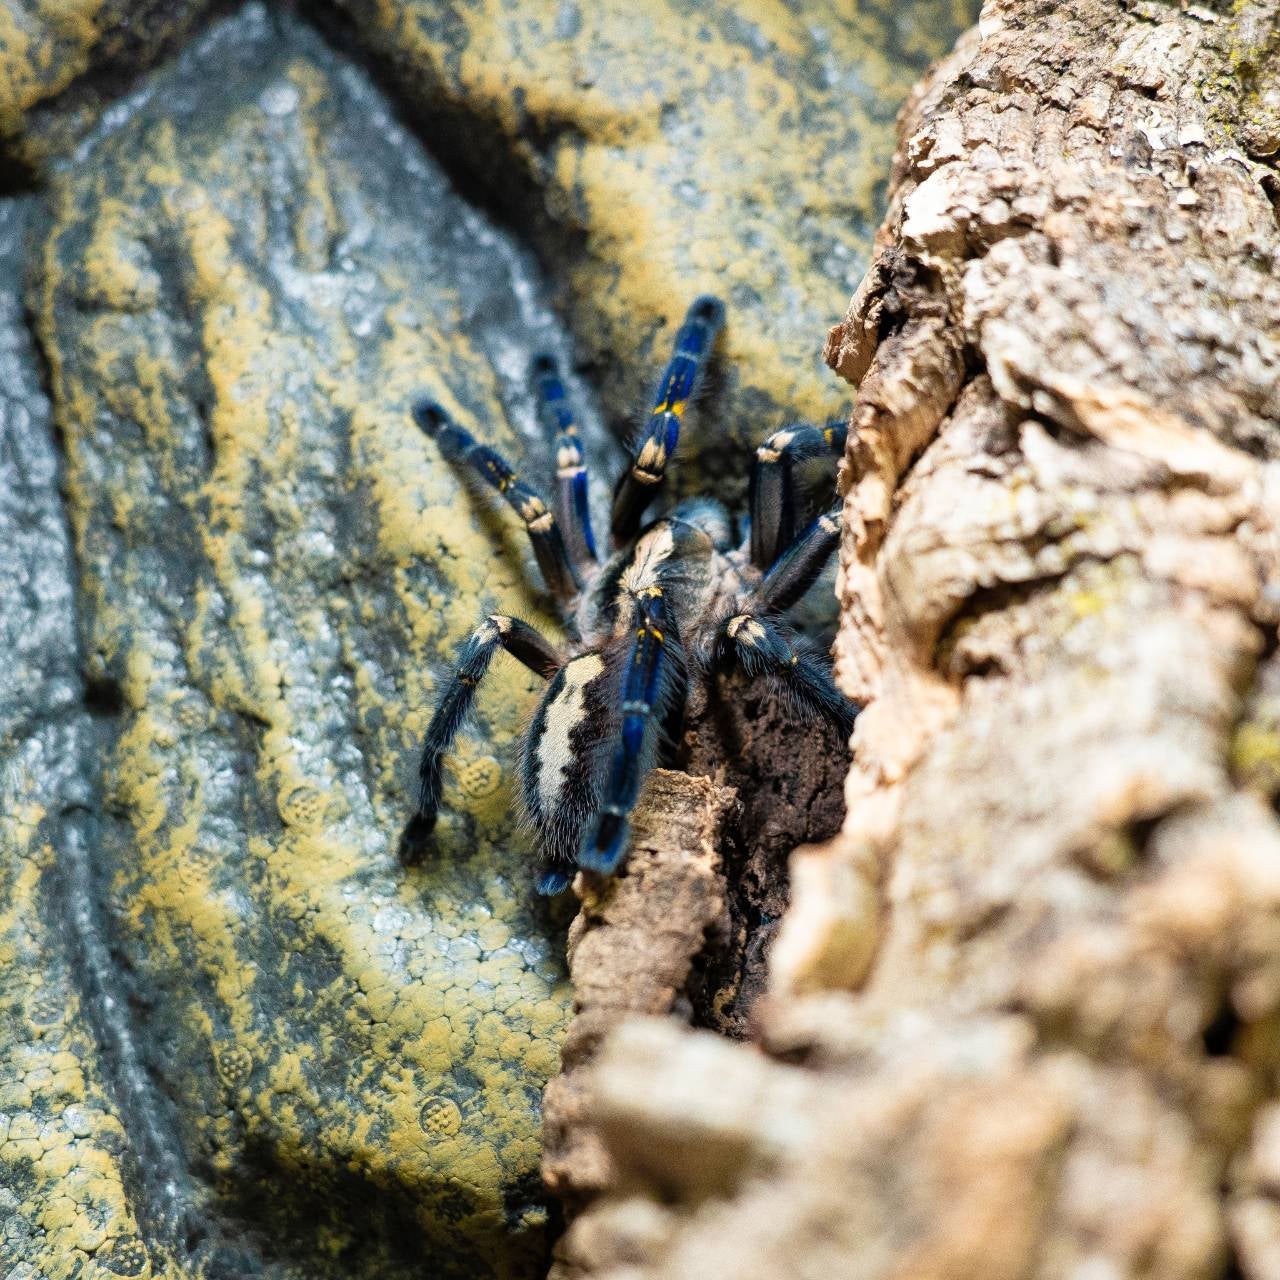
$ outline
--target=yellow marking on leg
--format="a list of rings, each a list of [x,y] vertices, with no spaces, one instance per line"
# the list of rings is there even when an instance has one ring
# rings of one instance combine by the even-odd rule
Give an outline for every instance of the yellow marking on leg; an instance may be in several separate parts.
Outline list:
[[[687,400],[670,401],[665,399],[653,407],[651,416],[663,416],[667,414],[682,418],[688,404]]]

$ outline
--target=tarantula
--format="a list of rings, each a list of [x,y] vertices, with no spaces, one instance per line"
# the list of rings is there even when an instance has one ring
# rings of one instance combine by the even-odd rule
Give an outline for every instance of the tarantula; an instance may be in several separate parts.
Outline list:
[[[722,504],[711,498],[687,499],[646,525],[642,516],[662,489],[684,417],[725,316],[722,302],[708,295],[694,300],[681,327],[647,421],[615,490],[611,515],[612,555],[601,564],[590,523],[587,472],[574,418],[554,357],[538,356],[531,371],[541,422],[553,438],[558,484],[555,515],[497,452],[478,442],[432,400],[414,405],[414,420],[452,462],[465,464],[502,495],[523,520],[543,577],[561,606],[567,629],[577,642],[567,657],[527,622],[492,614],[463,643],[453,675],[443,683],[422,747],[417,808],[401,836],[400,855],[405,864],[420,861],[430,841],[440,806],[443,759],[474,699],[476,687],[499,646],[548,681],[524,741],[520,768],[524,806],[543,850],[536,888],[546,895],[564,890],[577,867],[610,875],[627,854],[630,813],[649,769],[669,755],[682,736],[688,682],[738,665],[748,676],[772,676],[802,714],[831,720],[849,734],[858,708],[837,690],[826,657],[779,619],[815,583],[839,541],[838,504],[798,531],[806,506],[803,465],[844,450],[844,426],[792,426],[771,435],[756,453],[749,492],[749,536],[738,548],[733,519]]]

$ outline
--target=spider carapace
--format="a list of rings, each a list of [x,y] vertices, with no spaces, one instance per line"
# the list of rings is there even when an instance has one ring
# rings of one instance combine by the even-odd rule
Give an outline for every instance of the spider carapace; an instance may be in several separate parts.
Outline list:
[[[815,507],[804,474],[844,450],[845,427],[792,426],[773,433],[756,452],[749,491],[749,532],[740,546],[731,513],[713,498],[685,499],[646,525],[644,514],[662,491],[684,416],[724,320],[723,303],[708,295],[695,300],[684,319],[650,412],[615,491],[611,516],[612,554],[601,563],[590,523],[586,469],[576,423],[554,358],[540,355],[530,370],[540,415],[553,444],[558,488],[554,513],[497,452],[480,443],[432,400],[414,406],[415,421],[453,463],[470,468],[504,497],[524,523],[542,574],[561,607],[573,646],[567,655],[519,618],[492,614],[463,643],[454,672],[443,682],[422,748],[417,806],[400,839],[401,860],[416,863],[430,846],[441,800],[442,761],[474,700],[476,688],[499,647],[548,681],[522,747],[520,770],[524,806],[542,847],[536,888],[547,895],[564,890],[578,867],[609,875],[627,855],[630,814],[649,769],[668,758],[680,740],[690,679],[713,682],[715,673],[733,667],[772,680],[802,716],[832,720],[849,735],[857,709],[834,685],[827,657],[781,620],[817,580],[839,541],[839,505],[802,524]]]

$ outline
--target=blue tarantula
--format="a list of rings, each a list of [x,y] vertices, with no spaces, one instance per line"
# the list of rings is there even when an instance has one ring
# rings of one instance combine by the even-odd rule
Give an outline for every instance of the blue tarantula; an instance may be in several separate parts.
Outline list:
[[[587,473],[575,421],[554,358],[540,355],[531,370],[541,420],[553,440],[558,482],[556,515],[495,450],[479,443],[432,400],[414,406],[415,421],[451,461],[468,466],[501,494],[523,520],[544,579],[562,607],[567,629],[578,642],[567,657],[529,624],[501,614],[488,617],[463,644],[454,674],[443,683],[423,744],[417,806],[400,839],[403,862],[419,862],[430,841],[440,806],[443,759],[474,699],[476,687],[499,646],[549,682],[524,741],[520,771],[525,809],[540,840],[543,861],[535,883],[544,895],[564,890],[577,867],[608,875],[627,854],[630,814],[649,769],[668,757],[682,736],[688,681],[738,666],[749,676],[771,676],[801,714],[833,721],[848,735],[858,708],[837,690],[826,658],[779,619],[817,580],[839,541],[838,504],[799,530],[806,511],[805,466],[843,451],[844,427],[793,426],[775,433],[758,449],[751,476],[749,537],[737,547],[733,520],[723,504],[707,497],[680,501],[666,515],[645,524],[642,517],[663,486],[684,417],[725,316],[722,302],[710,296],[696,299],[685,316],[649,416],[614,494],[611,518],[612,555],[601,564],[590,524]]]

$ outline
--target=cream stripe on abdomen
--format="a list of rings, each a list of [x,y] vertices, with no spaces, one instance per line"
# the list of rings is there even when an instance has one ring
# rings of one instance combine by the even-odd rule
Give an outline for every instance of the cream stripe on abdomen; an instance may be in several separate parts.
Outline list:
[[[593,653],[572,660],[564,667],[564,684],[546,710],[543,735],[537,745],[538,767],[538,791],[545,811],[553,811],[565,780],[565,772],[572,764],[574,759],[570,736],[583,717],[585,686],[598,676],[604,668],[603,657]]]

